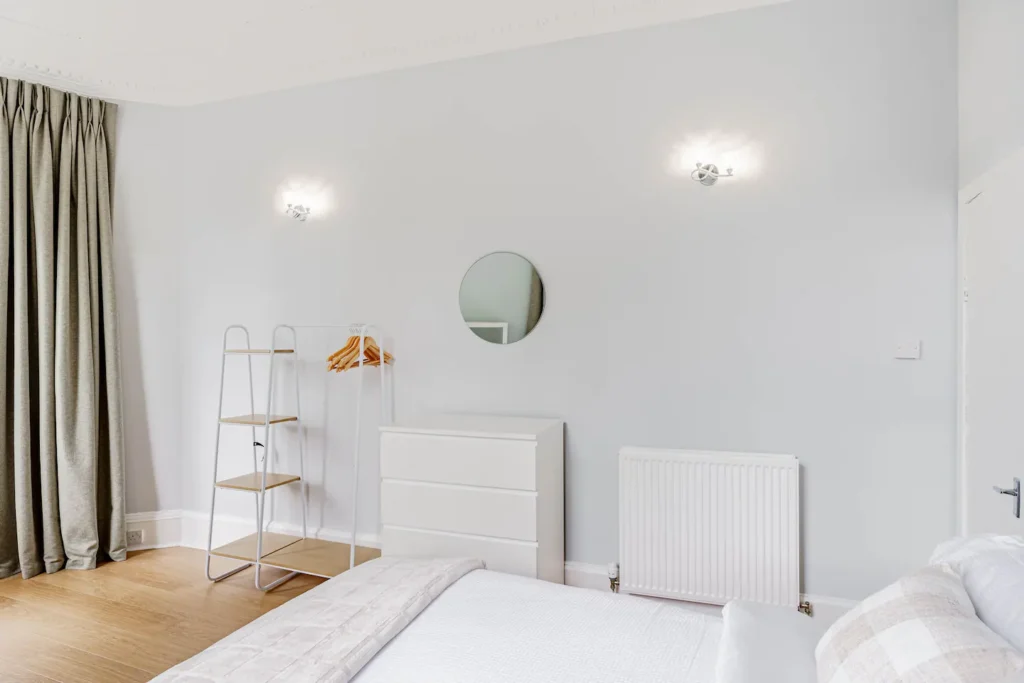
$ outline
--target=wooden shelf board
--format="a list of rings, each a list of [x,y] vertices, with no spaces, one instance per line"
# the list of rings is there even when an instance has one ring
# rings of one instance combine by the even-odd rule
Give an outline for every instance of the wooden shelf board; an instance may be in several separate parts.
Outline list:
[[[267,349],[227,349],[224,353],[235,355],[268,355],[272,353],[277,354],[290,354],[294,353],[294,349],[277,349],[273,350]]]
[[[350,545],[317,539],[305,538],[263,557],[263,563],[278,568],[326,577],[334,577],[349,569]],[[381,557],[381,550],[356,546],[356,565]]]
[[[242,425],[263,426],[266,422],[266,414],[253,414],[247,415],[228,417],[221,417],[220,422],[224,424]],[[270,424],[274,424],[297,421],[297,416],[270,415]]]
[[[250,535],[214,549],[210,554],[244,561],[252,562],[256,560],[257,534],[254,533]],[[302,540],[302,537],[267,532],[263,533],[263,558],[267,556]]]
[[[222,488],[249,491],[260,491],[262,479],[262,474],[258,473],[250,473],[244,475],[217,482],[216,486]],[[297,475],[274,473],[268,472],[266,476],[266,490],[300,481],[300,477]]]

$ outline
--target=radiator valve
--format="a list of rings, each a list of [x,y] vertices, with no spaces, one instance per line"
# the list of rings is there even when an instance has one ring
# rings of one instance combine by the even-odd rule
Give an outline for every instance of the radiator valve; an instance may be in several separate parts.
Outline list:
[[[607,568],[608,577],[610,582],[610,589],[617,594],[619,591],[619,567],[618,563],[610,563]]]

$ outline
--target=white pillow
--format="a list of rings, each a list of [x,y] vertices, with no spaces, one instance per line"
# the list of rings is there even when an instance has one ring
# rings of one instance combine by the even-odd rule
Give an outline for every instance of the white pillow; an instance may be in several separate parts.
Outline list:
[[[1009,536],[984,535],[970,538],[955,538],[940,545],[932,555],[932,564],[949,564],[958,572],[979,618],[990,628],[1024,653],[1024,538]]]
[[[731,601],[723,610],[724,628],[719,647],[716,674],[718,683],[817,683],[814,647],[825,628],[819,623],[794,609],[736,601]]]
[[[865,600],[835,623],[817,645],[816,654],[819,683],[994,683],[1024,670],[1024,657],[977,618],[970,600],[956,572],[947,565],[934,565],[904,578]]]
[[[956,537],[939,544],[933,552],[929,564],[949,564],[955,567],[958,563],[984,552],[1024,549],[1024,537],[993,534],[981,534],[976,536],[966,537]]]

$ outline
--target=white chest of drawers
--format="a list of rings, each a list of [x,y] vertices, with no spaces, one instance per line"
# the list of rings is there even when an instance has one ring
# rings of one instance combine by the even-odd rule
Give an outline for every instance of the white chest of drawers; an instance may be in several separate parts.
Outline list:
[[[382,551],[384,555],[477,557],[485,561],[488,569],[564,583],[564,465],[563,422],[555,420],[488,416],[440,415],[381,427],[381,493]]]

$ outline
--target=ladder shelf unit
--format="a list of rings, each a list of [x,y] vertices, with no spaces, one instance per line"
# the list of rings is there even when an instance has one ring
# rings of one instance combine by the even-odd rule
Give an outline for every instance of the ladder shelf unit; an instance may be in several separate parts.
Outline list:
[[[328,578],[338,575],[351,567],[379,556],[379,550],[356,547],[355,503],[357,499],[359,411],[357,406],[356,443],[353,484],[353,527],[351,544],[346,544],[310,537],[307,530],[308,487],[305,479],[304,444],[298,366],[294,374],[295,415],[274,414],[272,410],[275,361],[280,355],[298,361],[298,340],[295,326],[281,325],[274,328],[271,349],[252,349],[248,329],[240,325],[230,325],[224,331],[209,530],[207,542],[206,573],[208,579],[216,583],[250,567],[255,567],[254,583],[262,591],[271,590],[299,574],[307,574]],[[221,490],[253,493],[255,499],[256,533],[214,548],[213,539],[217,493]],[[252,473],[225,479],[218,479],[221,426],[250,427],[252,440]],[[265,518],[267,492],[297,484],[301,498],[302,519],[301,536],[268,531]],[[245,356],[248,366],[249,398],[249,414],[223,417],[224,384],[226,360],[234,356]],[[275,426],[295,423],[300,431],[298,437],[299,475],[268,471]],[[252,366],[253,357],[269,358],[265,413],[256,413]],[[244,562],[239,566],[215,576],[210,571],[213,556]],[[265,566],[286,571],[285,575],[264,586],[260,572]],[[228,340],[233,330],[244,334],[245,347],[228,348]],[[291,332],[291,348],[276,348],[279,331]],[[365,337],[370,325],[346,326]],[[384,419],[385,393],[382,373],[382,419]],[[362,379],[360,375],[358,406],[362,403]],[[335,329],[341,326],[309,326],[321,329]],[[262,442],[257,440],[257,428],[262,428]],[[262,458],[257,452],[262,447]]]

